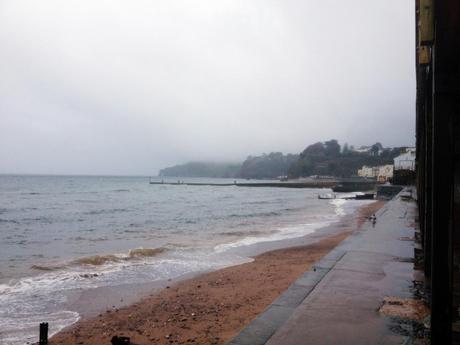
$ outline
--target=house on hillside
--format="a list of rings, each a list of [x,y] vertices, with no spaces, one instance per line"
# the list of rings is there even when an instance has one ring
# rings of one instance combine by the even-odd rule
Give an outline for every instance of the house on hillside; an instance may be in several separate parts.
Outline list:
[[[405,152],[398,156],[394,158],[394,170],[408,170],[415,171],[415,148],[407,148]]]

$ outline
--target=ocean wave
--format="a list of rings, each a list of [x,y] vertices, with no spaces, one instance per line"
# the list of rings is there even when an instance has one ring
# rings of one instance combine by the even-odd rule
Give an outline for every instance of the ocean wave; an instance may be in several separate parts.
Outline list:
[[[115,255],[97,255],[80,258],[76,260],[73,261],[72,264],[91,265],[98,266],[103,265],[110,262],[116,262],[121,260],[121,258]]]
[[[39,217],[30,218],[30,217],[21,219],[24,222],[37,222],[49,224],[53,222],[53,220],[47,217],[43,216],[39,216]]]
[[[140,248],[132,249],[126,254],[116,254],[100,255],[96,255],[80,258],[76,260],[72,261],[72,264],[89,265],[98,266],[114,262],[122,262],[137,259],[156,256],[168,250],[167,248],[163,247],[157,248]]]
[[[271,200],[257,200],[255,201],[247,201],[242,203],[245,205],[260,205],[269,204],[273,204],[273,201]]]
[[[58,265],[54,266],[50,265],[43,265],[35,264],[30,267],[30,268],[35,270],[44,271],[52,271],[61,269],[65,268],[65,265],[60,266]]]
[[[227,236],[233,236],[237,237],[248,236],[254,236],[266,234],[266,232],[264,232],[256,230],[249,230],[247,231],[241,230],[239,231],[231,231],[221,232],[220,235]],[[270,232],[273,233],[277,231],[275,231]]]
[[[169,250],[168,248],[164,247],[158,248],[138,248],[129,250],[127,254],[118,254],[96,255],[82,257],[63,264],[34,264],[29,268],[40,271],[54,271],[76,266],[101,266],[109,264],[126,262],[133,260],[139,260],[143,258],[149,258],[154,257]]]
[[[227,216],[225,217],[230,218],[244,218],[263,217],[278,216],[282,214],[281,212],[277,211],[270,211],[266,212],[262,212],[249,214],[234,214],[234,213]]]
[[[0,318],[1,340],[2,344],[13,345],[21,345],[27,343],[31,343],[35,341],[37,337],[37,325],[41,322],[43,322],[44,313],[25,313],[27,314],[17,315],[13,318],[8,319],[4,318]],[[76,322],[80,319],[80,315],[75,312],[65,310],[46,314],[46,319],[49,324],[49,336],[56,334],[64,328]]]
[[[239,256],[191,251],[176,253],[171,257],[167,257],[156,260],[149,266],[134,264],[131,269],[124,269],[125,265],[115,265],[105,267],[101,270],[87,266],[75,267],[65,271],[53,272],[48,272],[35,276],[12,281],[8,284],[0,284],[0,343],[10,345],[18,345],[33,341],[37,335],[37,324],[45,320],[50,323],[50,336],[64,327],[70,325],[78,320],[79,314],[67,310],[68,297],[73,295],[75,289],[90,289],[98,287],[117,285],[124,282],[149,282],[178,277],[191,272],[206,271],[250,261],[250,259]],[[130,251],[126,256],[137,257],[147,257],[154,256],[163,249],[159,248],[138,248]]]
[[[304,209],[304,207],[292,207],[290,208],[286,208],[282,209],[282,211],[289,212],[294,211],[298,211]]]
[[[280,228],[260,236],[248,236],[236,241],[228,243],[221,244],[214,247],[214,252],[221,253],[227,251],[234,248],[251,245],[264,242],[269,242],[283,240],[305,236],[311,233],[320,228],[330,225],[333,220],[329,220],[311,223],[306,223],[288,226]]]
[[[94,238],[79,236],[75,237],[71,237],[70,240],[75,241],[83,241],[94,242],[107,241],[108,239],[108,237],[100,237]]]
[[[19,224],[19,222],[17,220],[9,219],[0,218],[0,223],[6,223]]]
[[[85,212],[83,212],[83,214],[88,215],[94,215],[109,214],[129,211],[128,209],[124,208],[118,208],[114,209],[107,209],[93,210]]]
[[[141,248],[133,249],[129,251],[129,257],[131,258],[148,257],[152,257],[160,254],[168,250],[168,249],[164,247],[161,247],[157,248]]]
[[[330,203],[335,206],[335,214],[338,216],[342,216],[346,215],[345,209],[341,206],[344,206],[345,203],[347,203],[347,200],[338,198],[340,199],[333,199]]]
[[[134,234],[141,233],[145,232],[145,230],[140,230],[134,229],[136,230],[124,229],[126,230],[122,230],[121,233],[130,233]]]
[[[20,209],[22,210],[20,211],[31,211],[38,210],[38,208],[36,207],[25,207]]]

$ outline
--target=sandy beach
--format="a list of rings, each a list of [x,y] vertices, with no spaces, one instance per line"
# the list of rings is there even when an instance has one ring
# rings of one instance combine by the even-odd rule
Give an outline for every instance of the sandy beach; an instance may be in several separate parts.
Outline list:
[[[114,335],[130,337],[133,344],[224,344],[234,336],[264,309],[304,272],[365,222],[367,218],[383,206],[384,202],[378,201],[362,207],[355,213],[353,221],[345,226],[337,225],[342,231],[330,235],[311,244],[266,252],[256,256],[252,262],[215,271],[175,283],[131,305],[117,309],[113,308],[94,317],[85,318],[52,337],[49,344],[108,344]]]

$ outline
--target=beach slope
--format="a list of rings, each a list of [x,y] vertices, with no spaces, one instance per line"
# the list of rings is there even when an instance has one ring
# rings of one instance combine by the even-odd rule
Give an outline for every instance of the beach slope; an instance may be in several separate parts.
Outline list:
[[[95,317],[82,320],[54,336],[50,341],[50,345],[65,344],[109,344],[113,335],[128,336],[133,344],[223,344],[234,336],[262,311],[301,275],[363,223],[367,217],[374,213],[384,204],[380,200],[362,207],[356,214],[353,225],[314,243],[308,245],[275,250],[256,256],[253,262],[226,268],[179,282],[127,307],[107,311]]]

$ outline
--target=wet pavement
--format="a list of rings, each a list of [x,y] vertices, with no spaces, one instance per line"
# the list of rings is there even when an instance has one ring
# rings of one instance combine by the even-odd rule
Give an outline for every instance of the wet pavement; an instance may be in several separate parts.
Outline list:
[[[394,315],[385,315],[379,312],[387,297],[411,300],[419,298],[415,286],[421,284],[415,279],[420,279],[420,272],[414,271],[414,243],[416,210],[416,203],[407,196],[411,189],[407,189],[379,209],[376,225],[368,222],[358,231],[350,236],[293,284],[260,315],[228,344],[235,345],[251,345],[266,344],[270,345],[333,344],[412,344],[423,328],[423,321],[417,321]]]

